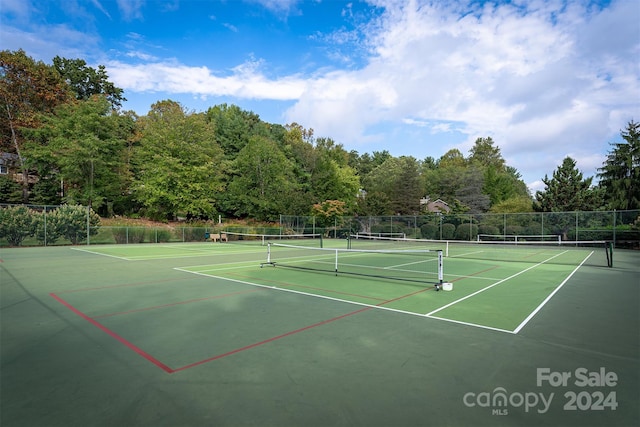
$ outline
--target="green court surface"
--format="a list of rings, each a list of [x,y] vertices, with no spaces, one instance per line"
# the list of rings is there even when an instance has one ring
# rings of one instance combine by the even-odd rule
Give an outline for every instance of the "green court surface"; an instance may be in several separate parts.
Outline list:
[[[452,283],[453,291],[435,291],[439,281],[437,252],[406,254],[333,251],[346,248],[344,240],[324,239],[323,250],[272,246],[269,260],[263,242],[119,245],[0,249],[1,294],[0,426],[629,426],[640,426],[640,252],[616,250],[612,269],[607,266],[606,251],[596,248],[497,248],[474,245],[442,247],[444,283]]]

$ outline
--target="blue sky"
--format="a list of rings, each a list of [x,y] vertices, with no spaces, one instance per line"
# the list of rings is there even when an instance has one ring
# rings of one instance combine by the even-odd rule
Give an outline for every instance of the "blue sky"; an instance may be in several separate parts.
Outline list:
[[[23,49],[32,57],[50,64],[54,56],[85,59],[90,66],[105,65],[111,81],[125,90],[125,107],[144,116],[155,101],[171,99],[196,112],[226,102],[258,114],[266,122],[286,124],[295,122],[362,154],[385,150],[396,156],[439,157],[454,147],[467,156],[476,138],[491,136],[509,165],[515,167],[532,190],[543,189],[541,178],[552,174],[566,156],[572,156],[585,177],[594,176],[629,120],[640,121],[640,3],[636,0],[591,1],[521,0],[506,1],[348,0],[2,0],[0,7],[0,49]]]

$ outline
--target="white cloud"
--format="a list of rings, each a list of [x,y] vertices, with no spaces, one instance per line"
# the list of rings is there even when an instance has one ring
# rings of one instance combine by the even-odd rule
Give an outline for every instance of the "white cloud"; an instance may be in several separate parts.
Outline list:
[[[125,21],[129,21],[143,18],[142,9],[146,1],[142,0],[117,0],[118,7]]]
[[[326,45],[326,54],[342,58],[350,69],[317,69],[307,77],[294,71],[274,77],[269,62],[252,58],[226,71],[189,66],[175,59],[160,59],[143,48],[162,52],[163,46],[150,46],[141,34],[129,33],[123,60],[103,60],[112,81],[128,93],[188,94],[199,99],[225,96],[255,100],[295,101],[282,116],[287,123],[297,122],[350,147],[356,145],[369,152],[367,144],[374,142],[391,147],[407,146],[406,152],[419,152],[438,157],[453,145],[466,153],[477,137],[492,136],[509,164],[526,173],[531,183],[556,169],[566,152],[572,154],[587,177],[594,174],[611,142],[630,119],[640,118],[640,72],[637,61],[640,54],[640,37],[637,21],[638,6],[635,0],[615,0],[602,11],[592,4],[554,0],[500,3],[441,2],[425,0],[369,0],[385,11],[352,32],[339,27],[334,34],[317,34],[309,37]],[[66,26],[31,27],[28,31],[5,25],[1,34],[7,49],[23,47],[38,59],[50,60],[50,51],[65,57],[87,57],[86,53],[98,51],[99,37],[79,33]],[[125,19],[142,19],[143,0],[118,0],[118,6]],[[285,15],[296,9],[297,0],[255,0],[269,10]],[[369,52],[363,65],[356,69],[343,50],[354,45],[360,54]],[[7,1],[15,14],[29,14],[21,2]],[[415,140],[404,141],[397,139],[401,127],[406,135],[415,135]],[[437,138],[448,138],[445,144],[436,142]],[[454,143],[450,136],[454,134],[460,136]]]
[[[256,70],[257,64],[253,62],[248,62],[235,68],[229,76],[216,76],[206,67],[189,67],[176,62],[159,62],[139,64],[135,65],[117,61],[109,61],[105,64],[110,77],[117,86],[132,92],[164,92],[170,94],[180,94],[189,93],[200,97],[213,96],[229,96],[253,99],[290,100],[299,98],[305,82],[295,77],[286,77],[279,80],[269,80]]]
[[[287,15],[296,9],[295,5],[301,1],[299,0],[244,0],[252,3],[256,3],[273,12],[278,13],[282,13]]]
[[[339,141],[353,143],[369,140],[368,128],[383,120],[417,126],[424,123],[458,121],[465,124],[458,129],[468,135],[464,147],[468,150],[477,137],[491,135],[507,159],[514,158],[526,171],[532,168],[525,162],[534,154],[549,155],[549,160],[540,169],[553,170],[559,146],[575,153],[580,166],[589,166],[587,176],[593,174],[608,140],[631,119],[640,117],[640,90],[637,58],[640,51],[636,28],[637,4],[630,0],[614,1],[609,9],[602,11],[589,9],[585,5],[542,1],[523,4],[485,4],[482,9],[461,11],[462,3],[414,2],[380,1],[376,4],[386,6],[385,14],[367,38],[377,52],[363,69],[329,74],[322,79],[306,86],[304,94],[286,114],[289,121],[312,124],[317,134],[330,135]],[[618,26],[625,39],[618,35],[610,42],[605,35],[615,31]],[[597,46],[588,42],[598,38]]]

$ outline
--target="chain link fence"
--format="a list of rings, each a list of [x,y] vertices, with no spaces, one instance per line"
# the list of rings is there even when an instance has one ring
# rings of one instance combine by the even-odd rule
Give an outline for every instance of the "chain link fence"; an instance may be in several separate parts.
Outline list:
[[[279,224],[265,225],[231,225],[220,222],[211,226],[166,225],[162,226],[110,226],[96,225],[93,217],[95,213],[86,207],[77,207],[81,218],[61,220],[59,216],[60,206],[0,204],[0,246],[43,246],[73,244],[120,244],[206,241],[210,234],[231,231],[246,233],[275,235],[304,234],[321,234],[328,238],[343,238],[360,233],[398,237],[444,240],[472,241],[484,236],[507,240],[520,236],[530,237],[555,236],[564,241],[610,241],[618,248],[631,248],[640,249],[640,210],[613,211],[516,213],[510,214],[432,214],[416,216],[346,216],[327,219],[314,216],[299,216],[281,215]]]
[[[533,239],[541,239],[547,237],[552,240],[557,238],[563,241],[609,241],[619,248],[640,248],[640,210],[629,210],[625,211],[595,211],[516,213],[494,214],[444,214],[436,213],[418,216],[396,216],[336,217],[329,219],[310,216],[295,216],[281,215],[280,226],[295,233],[321,233],[328,237],[343,238],[360,233],[393,237],[471,241],[483,236],[494,239],[511,240],[518,237]]]

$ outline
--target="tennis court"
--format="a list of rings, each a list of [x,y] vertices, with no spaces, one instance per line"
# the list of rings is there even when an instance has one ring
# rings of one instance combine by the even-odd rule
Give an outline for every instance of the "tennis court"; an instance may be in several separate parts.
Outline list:
[[[2,426],[110,426],[165,425],[169,426],[426,425],[595,425],[626,426],[639,425],[640,377],[640,252],[616,250],[612,268],[609,252],[601,245],[453,244],[355,239],[301,239],[289,241],[237,240],[232,237],[226,242],[87,246],[1,249],[2,295],[1,422]],[[444,281],[454,289],[438,290]]]

